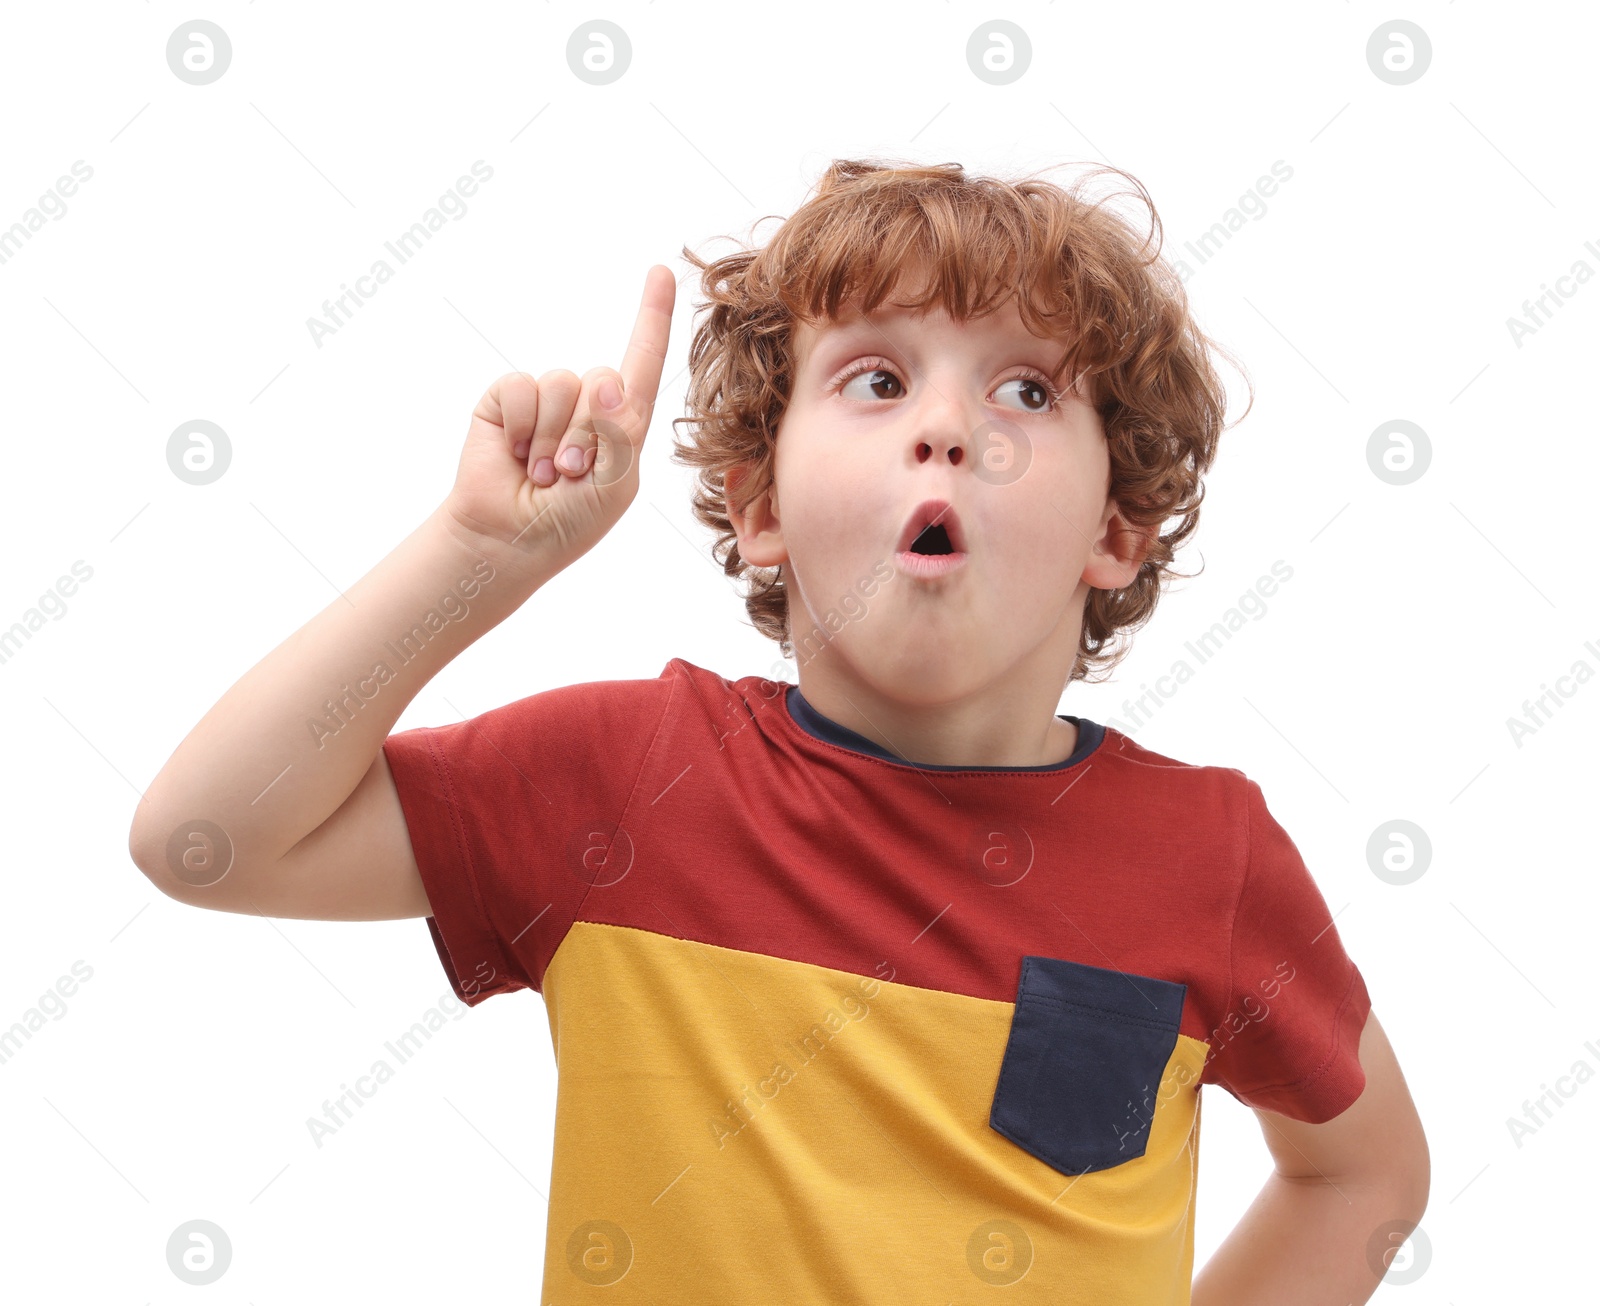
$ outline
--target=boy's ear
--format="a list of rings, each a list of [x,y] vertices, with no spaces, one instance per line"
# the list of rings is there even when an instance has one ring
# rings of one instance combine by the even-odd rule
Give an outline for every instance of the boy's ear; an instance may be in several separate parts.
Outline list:
[[[1110,501],[1102,518],[1100,535],[1092,543],[1090,556],[1082,576],[1083,581],[1094,588],[1112,590],[1122,589],[1132,584],[1151,546],[1159,534],[1162,523],[1158,522],[1145,526],[1136,525],[1123,516],[1119,505],[1114,501]]]
[[[728,469],[724,475],[725,507],[731,525],[735,531],[740,558],[749,564],[760,567],[775,567],[790,560],[783,542],[782,530],[779,518],[775,484],[771,485],[742,508],[735,508],[736,488],[752,470],[748,464],[740,463]]]

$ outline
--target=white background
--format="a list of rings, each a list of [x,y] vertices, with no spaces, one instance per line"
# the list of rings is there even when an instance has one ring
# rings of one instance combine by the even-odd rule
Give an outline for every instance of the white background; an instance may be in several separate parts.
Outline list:
[[[362,7],[231,3],[8,7],[0,50],[0,229],[83,159],[94,175],[0,270],[0,407],[5,459],[0,628],[11,625],[79,559],[93,575],[0,670],[9,859],[0,971],[0,1029],[83,960],[93,976],[0,1070],[7,1143],[0,1296],[19,1301],[196,1301],[165,1264],[168,1235],[193,1217],[225,1228],[235,1257],[210,1302],[529,1300],[541,1273],[555,1078],[543,1008],[532,992],[500,997],[448,1026],[320,1150],[305,1124],[448,989],[422,920],[347,925],[199,912],[164,898],[127,858],[136,798],[187,731],[240,675],[394,548],[448,493],[471,405],[502,372],[617,365],[650,263],[680,272],[674,335],[635,505],[602,544],[430,683],[396,727],[454,722],[552,685],[658,674],[673,655],[733,676],[770,673],[778,650],[752,630],[688,511],[689,471],[667,461],[697,295],[679,247],[721,255],[762,216],[791,213],[835,156],[945,162],[1006,176],[1076,160],[1116,163],[1150,188],[1174,248],[1212,226],[1279,159],[1294,175],[1188,284],[1199,323],[1246,363],[1256,409],[1224,436],[1182,585],[1168,594],[1110,685],[1071,688],[1060,709],[1108,721],[1281,558],[1294,570],[1266,608],[1134,735],[1158,752],[1256,777],[1322,887],[1404,1068],[1433,1148],[1426,1270],[1377,1298],[1426,1303],[1516,1300],[1593,1284],[1588,1166],[1600,1140],[1600,1083],[1586,1082],[1520,1147],[1506,1122],[1580,1060],[1600,1070],[1594,963],[1594,679],[1519,748],[1506,722],[1579,660],[1600,670],[1600,622],[1589,533],[1598,460],[1592,378],[1600,285],[1589,280],[1520,348],[1506,322],[1580,258],[1600,272],[1591,72],[1600,26],[1577,6],[1375,5],[685,4]],[[1253,1115],[1215,1088],[1207,1092],[1195,1264],[1227,1234],[1271,1167]],[[319,349],[305,323],[480,158],[495,170],[468,208]],[[234,461],[214,485],[186,485],[167,469],[168,435],[195,417],[225,428]],[[974,77],[964,54],[975,27],[1003,16],[1031,35],[1029,72],[1005,87]],[[627,30],[632,66],[610,86],[584,84],[565,62],[570,33],[599,16]],[[214,84],[192,87],[168,70],[167,37],[195,17],[228,31],[233,62]],[[1368,36],[1397,16],[1427,30],[1432,66],[1410,86],[1387,85],[1367,65]],[[1427,430],[1433,461],[1414,484],[1387,485],[1367,465],[1368,436],[1396,417]],[[1397,817],[1429,833],[1433,862],[1414,884],[1388,885],[1369,868],[1368,836]]]

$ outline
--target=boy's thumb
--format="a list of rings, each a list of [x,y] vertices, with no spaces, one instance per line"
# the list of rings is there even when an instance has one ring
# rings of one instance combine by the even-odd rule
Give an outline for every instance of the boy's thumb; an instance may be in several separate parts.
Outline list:
[[[632,471],[635,459],[635,441],[628,424],[633,420],[622,377],[617,372],[608,369],[596,372],[589,411],[589,421],[595,436],[595,452],[592,473],[596,485],[609,485],[626,478]]]

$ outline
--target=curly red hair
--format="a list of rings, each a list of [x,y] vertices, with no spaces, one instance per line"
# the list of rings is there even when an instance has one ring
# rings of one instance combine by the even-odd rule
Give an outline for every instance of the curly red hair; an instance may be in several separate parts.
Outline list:
[[[1152,616],[1177,548],[1193,533],[1224,420],[1227,396],[1208,355],[1215,345],[1192,320],[1181,280],[1160,255],[1161,224],[1144,186],[1122,170],[1100,166],[1065,189],[1033,175],[1013,182],[966,174],[960,163],[897,166],[865,160],[834,160],[809,198],[762,249],[745,248],[709,263],[684,246],[683,255],[700,273],[704,300],[690,347],[686,416],[674,419],[673,460],[698,468],[692,511],[717,536],[711,551],[729,577],[748,580],[744,600],[751,623],[793,657],[784,569],[756,567],[742,560],[728,513],[728,471],[743,466],[732,491],[738,509],[772,486],[777,434],[795,376],[795,325],[836,320],[847,312],[872,313],[912,268],[927,270],[922,296],[905,307],[940,306],[957,322],[984,316],[1014,297],[1030,331],[1070,341],[1058,372],[1076,379],[1102,420],[1110,455],[1110,495],[1132,527],[1149,529],[1178,518],[1169,532],[1154,531],[1136,577],[1125,589],[1090,591],[1071,680],[1103,678],[1127,652],[1126,639]],[[1145,239],[1104,201],[1086,199],[1087,183],[1104,173],[1124,178],[1150,214]],[[676,439],[679,422],[695,428],[687,440]]]

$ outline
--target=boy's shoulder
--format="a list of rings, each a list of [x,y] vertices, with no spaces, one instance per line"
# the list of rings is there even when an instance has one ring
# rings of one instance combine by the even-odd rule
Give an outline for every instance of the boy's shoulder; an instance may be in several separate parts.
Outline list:
[[[1190,762],[1160,752],[1138,741],[1115,726],[1105,725],[1106,740],[1104,747],[1108,761],[1112,757],[1131,766],[1144,768],[1155,771],[1183,774],[1209,772],[1226,772],[1235,776],[1243,774],[1236,769],[1216,764]]]
[[[1242,815],[1245,792],[1253,782],[1238,768],[1222,764],[1186,761],[1148,747],[1115,727],[1075,716],[1081,728],[1086,724],[1101,740],[1086,756],[1087,770],[1099,769],[1104,777],[1107,773],[1121,785],[1159,796],[1164,804],[1226,802],[1230,810]],[[671,659],[661,676],[680,676],[686,689],[709,711],[726,716],[730,700],[743,703],[753,718],[762,708],[781,704],[790,682],[750,674],[731,679],[681,658]]]
[[[1152,783],[1167,779],[1177,782],[1223,783],[1236,785],[1249,779],[1239,769],[1219,764],[1190,762],[1156,751],[1111,725],[1091,722],[1096,732],[1103,732],[1103,743],[1091,754],[1095,762],[1113,761],[1148,772]],[[731,697],[754,704],[778,700],[793,682],[752,673],[732,678],[679,657],[672,657],[664,667],[658,680],[678,679],[699,700],[721,712]]]
[[[585,746],[608,752],[626,734],[644,750],[654,741],[676,755],[700,742],[720,753],[736,742],[725,759],[733,767],[756,760],[750,748],[782,741],[809,741],[803,728],[793,722],[784,699],[793,682],[756,673],[729,676],[680,656],[670,657],[655,676],[586,680],[546,689],[497,711],[526,727],[538,719],[545,732],[563,738],[569,751]],[[1243,827],[1255,782],[1236,766],[1185,760],[1142,743],[1115,727],[1076,717],[1101,738],[1085,758],[1085,773],[1145,806],[1148,819],[1201,809],[1212,820]],[[880,768],[869,758],[849,758],[860,766],[860,780],[867,783]]]
[[[1102,744],[1091,757],[1121,818],[1137,822],[1150,836],[1192,842],[1225,854],[1240,865],[1249,841],[1252,805],[1259,787],[1241,770],[1227,764],[1187,761],[1143,744],[1113,726],[1106,725]]]
[[[1189,762],[1160,752],[1139,742],[1114,726],[1106,725],[1104,742],[1099,752],[1105,761],[1113,761],[1130,769],[1131,773],[1147,780],[1150,784],[1195,788],[1203,792],[1207,787],[1222,787],[1234,791],[1252,782],[1241,769],[1219,763]]]

